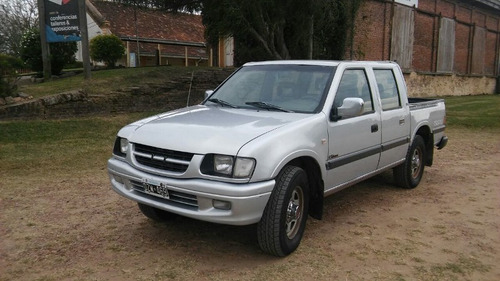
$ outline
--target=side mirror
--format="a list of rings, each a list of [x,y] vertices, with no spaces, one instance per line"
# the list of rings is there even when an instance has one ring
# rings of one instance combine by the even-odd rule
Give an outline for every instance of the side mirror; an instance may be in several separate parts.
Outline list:
[[[359,98],[348,98],[344,99],[341,107],[336,107],[332,110],[331,119],[333,121],[339,121],[337,120],[353,117],[359,116],[361,115],[363,111],[364,103],[363,99]]]
[[[205,100],[208,99],[209,96],[213,94],[212,93],[215,91],[213,90],[206,90],[205,93],[204,98]]]

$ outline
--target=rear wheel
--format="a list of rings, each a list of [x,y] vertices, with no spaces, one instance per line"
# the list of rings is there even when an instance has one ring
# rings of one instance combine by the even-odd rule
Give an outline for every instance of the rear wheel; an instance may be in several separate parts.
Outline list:
[[[276,256],[285,256],[293,252],[299,245],[303,235],[308,214],[309,202],[309,187],[306,173],[303,169],[293,166],[286,166],[278,177],[276,185],[269,200],[257,229],[259,245],[263,251]]]
[[[140,203],[138,203],[138,206],[141,212],[147,217],[152,220],[160,222],[172,219],[175,215],[169,212],[159,209]]]
[[[409,149],[404,163],[394,168],[393,172],[396,183],[401,187],[410,189],[416,187],[420,183],[424,170],[426,153],[426,149],[424,141],[421,136],[417,135]]]

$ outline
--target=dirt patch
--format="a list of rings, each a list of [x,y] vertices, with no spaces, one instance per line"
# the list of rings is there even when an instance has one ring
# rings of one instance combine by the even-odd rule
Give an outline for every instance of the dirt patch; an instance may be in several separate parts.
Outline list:
[[[426,169],[422,183],[415,190],[403,190],[393,186],[390,171],[325,199],[325,218],[320,221],[309,219],[302,244],[296,252],[285,258],[275,258],[264,254],[259,250],[255,236],[256,226],[236,227],[212,224],[179,217],[169,223],[155,223],[145,218],[138,210],[136,204],[123,198],[111,191],[104,164],[65,176],[61,174],[47,174],[43,167],[32,173],[21,176],[9,176],[8,172],[1,172],[0,197],[0,280],[282,280],[286,279],[319,280],[500,280],[500,217],[500,133],[457,130],[447,130],[451,141],[444,150],[436,152],[434,166]]]

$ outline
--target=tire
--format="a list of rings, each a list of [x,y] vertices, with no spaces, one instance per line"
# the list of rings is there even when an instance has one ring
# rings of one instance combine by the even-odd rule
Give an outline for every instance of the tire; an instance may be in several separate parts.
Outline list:
[[[408,189],[411,189],[417,187],[421,180],[424,171],[426,155],[426,149],[424,140],[421,136],[417,135],[414,140],[407,153],[405,162],[402,164],[394,168],[393,172],[394,174],[394,178],[398,186]]]
[[[169,212],[159,209],[140,203],[138,203],[138,206],[141,212],[147,217],[155,221],[161,222],[172,219],[175,215]]]
[[[303,235],[308,214],[309,202],[309,186],[306,173],[303,169],[293,166],[286,166],[278,175],[275,187],[267,204],[257,228],[258,240],[260,248],[265,252],[276,256],[283,257],[293,252],[299,245]]]

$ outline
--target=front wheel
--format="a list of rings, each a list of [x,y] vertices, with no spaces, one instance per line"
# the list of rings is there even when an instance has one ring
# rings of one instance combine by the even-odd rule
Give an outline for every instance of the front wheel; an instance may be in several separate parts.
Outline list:
[[[302,169],[295,166],[286,166],[278,176],[276,184],[257,229],[259,245],[263,251],[273,255],[283,257],[293,252],[299,245],[303,235],[308,214],[309,202],[309,186],[306,172]]]
[[[417,135],[414,140],[407,153],[405,162],[402,164],[394,168],[393,172],[396,183],[400,186],[408,189],[415,188],[420,183],[424,170],[426,155],[426,149],[424,140],[421,136]]]

